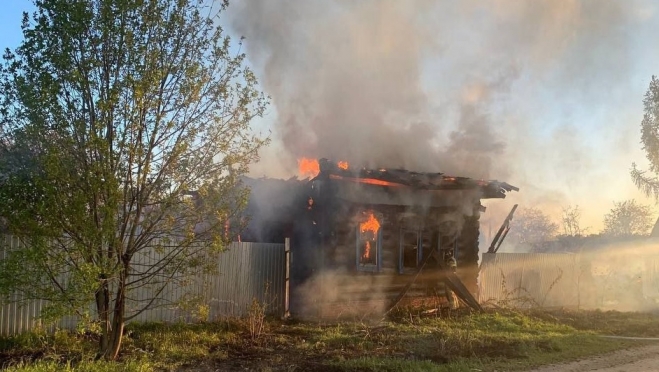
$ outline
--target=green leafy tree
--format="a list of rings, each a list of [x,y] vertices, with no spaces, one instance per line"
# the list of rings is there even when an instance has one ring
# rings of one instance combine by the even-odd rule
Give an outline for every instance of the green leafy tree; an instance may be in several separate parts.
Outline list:
[[[604,225],[603,234],[613,236],[624,236],[647,235],[652,227],[652,211],[649,206],[640,204],[633,200],[629,200],[621,202],[614,202],[614,207],[604,218]]]
[[[646,157],[649,162],[649,171],[640,170],[634,162],[632,165],[631,176],[636,186],[648,196],[654,196],[656,200],[659,200],[659,180],[657,177],[659,174],[659,80],[656,76],[652,76],[649,86],[644,99],[644,116],[641,123],[641,140]]]
[[[125,322],[151,307],[163,305],[167,288],[189,284],[194,276],[212,269],[214,255],[226,245],[225,223],[244,206],[248,191],[238,181],[258,157],[258,150],[268,141],[249,127],[254,117],[262,115],[267,103],[252,72],[244,66],[244,55],[232,48],[230,39],[218,25],[218,18],[229,4],[225,1],[210,8],[204,0],[35,0],[36,12],[31,16],[25,13],[22,27],[24,40],[15,51],[6,50],[0,77],[0,183],[0,214],[10,231],[19,237],[25,246],[9,252],[7,259],[0,261],[0,291],[48,300],[48,316],[76,314],[100,332],[99,356],[114,360],[119,354]],[[130,296],[138,289],[149,296],[137,300]]]

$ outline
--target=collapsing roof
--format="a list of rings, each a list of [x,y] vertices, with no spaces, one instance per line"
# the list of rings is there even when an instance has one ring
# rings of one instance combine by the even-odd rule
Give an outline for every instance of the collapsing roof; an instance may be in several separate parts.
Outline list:
[[[340,180],[362,184],[419,190],[437,191],[444,190],[480,190],[480,199],[505,198],[507,192],[520,190],[518,188],[507,183],[494,180],[480,180],[464,177],[450,176],[439,172],[435,173],[415,172],[402,169],[362,169],[356,170],[340,167],[338,163],[332,162],[327,159],[319,159],[320,172],[313,180],[328,178],[335,180]]]
[[[312,196],[316,203],[322,201],[316,197],[322,194],[350,203],[366,205],[383,205],[413,207],[467,207],[471,208],[476,204],[482,213],[486,209],[479,203],[479,199],[505,198],[507,192],[520,190],[507,183],[494,180],[480,180],[463,177],[455,177],[440,173],[428,173],[408,171],[401,169],[349,169],[346,163],[335,163],[323,158],[315,162],[315,175],[311,180],[294,178],[286,180],[280,179],[242,177],[242,185],[251,188],[248,206],[243,213],[249,220],[249,226],[242,233],[242,237],[247,241],[282,242],[294,220],[306,211],[308,199]],[[332,184],[330,188],[324,188],[323,184]]]

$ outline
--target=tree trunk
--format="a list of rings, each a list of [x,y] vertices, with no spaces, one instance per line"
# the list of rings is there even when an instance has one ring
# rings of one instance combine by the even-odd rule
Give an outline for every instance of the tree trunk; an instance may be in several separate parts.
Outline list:
[[[116,360],[120,350],[124,331],[125,305],[125,290],[127,279],[126,273],[128,268],[125,268],[120,274],[118,279],[116,293],[112,309],[109,304],[110,292],[106,284],[97,294],[97,307],[102,326],[101,336],[99,342],[99,350],[98,359],[103,358],[107,360]],[[99,301],[99,297],[102,297],[103,301]],[[98,295],[102,292],[103,296]]]
[[[121,301],[117,301],[115,305],[112,323],[112,327],[111,338],[108,347],[108,351],[106,359],[111,360],[116,360],[119,354],[123,337],[124,329],[124,319],[125,297],[122,290],[121,295],[117,295],[122,297]]]
[[[125,322],[124,320],[125,316],[126,287],[130,258],[125,255],[122,259],[124,268],[120,273],[117,285],[117,291],[115,299],[113,311],[111,336],[106,355],[106,359],[111,360],[116,360],[119,354],[123,337]]]
[[[109,301],[110,295],[108,285],[106,279],[101,277],[101,286],[97,291],[95,295],[97,311],[99,318],[101,329],[101,335],[99,341],[99,351],[97,358],[105,357],[104,356],[109,344],[109,337],[112,327],[110,323]]]

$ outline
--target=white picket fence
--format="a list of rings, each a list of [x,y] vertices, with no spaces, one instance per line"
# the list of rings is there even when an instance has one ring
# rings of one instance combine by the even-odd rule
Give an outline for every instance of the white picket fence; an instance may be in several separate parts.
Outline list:
[[[284,244],[256,243],[239,243],[235,242],[219,256],[217,273],[212,275],[200,275],[195,282],[199,284],[182,287],[170,286],[159,296],[161,304],[173,302],[185,295],[196,295],[202,298],[201,303],[205,311],[201,313],[173,306],[161,305],[145,311],[131,320],[135,322],[169,322],[198,320],[201,314],[208,320],[212,320],[227,316],[231,317],[245,315],[254,298],[262,304],[267,304],[270,314],[281,315],[285,312],[287,297],[287,264],[288,256]],[[17,301],[18,297],[14,297],[9,301],[0,302],[0,336],[14,335],[44,326],[38,318],[46,304],[44,300]],[[147,288],[138,288],[130,293],[131,300],[127,302],[127,308],[136,307],[153,296]],[[57,324],[47,325],[48,329],[58,328],[73,329],[77,323],[76,318],[72,316],[61,319]],[[0,259],[4,258],[6,253],[1,247],[16,247],[19,241],[12,236],[0,237]],[[142,263],[147,263],[150,257],[146,255],[138,259]]]

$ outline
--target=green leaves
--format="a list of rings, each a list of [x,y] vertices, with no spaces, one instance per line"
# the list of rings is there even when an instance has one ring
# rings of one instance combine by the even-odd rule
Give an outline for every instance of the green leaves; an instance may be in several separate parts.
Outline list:
[[[84,307],[95,301],[103,334],[113,339],[113,332],[121,332],[123,320],[144,309],[126,309],[123,300],[132,289],[147,287],[157,297],[170,282],[186,282],[185,277],[207,268],[209,258],[227,244],[224,225],[240,213],[247,196],[238,179],[258,157],[258,150],[269,141],[250,130],[252,118],[262,115],[268,102],[260,91],[254,74],[243,65],[245,55],[230,53],[230,39],[215,22],[219,13],[208,16],[200,1],[186,0],[73,0],[35,0],[37,10],[31,20],[24,21],[24,43],[13,53],[7,52],[0,73],[0,84],[4,89],[0,114],[0,132],[6,140],[0,142],[0,217],[6,218],[10,231],[21,236],[24,248],[12,252],[0,277],[15,275],[14,279],[5,278],[6,288],[49,299],[56,314],[84,314]],[[151,252],[151,261],[136,264],[135,257]],[[39,280],[31,283],[26,276],[38,273]],[[19,261],[27,268],[21,273],[17,266]],[[159,303],[155,297],[144,306]],[[37,282],[43,289],[32,288]]]
[[[659,173],[659,79],[654,75],[651,80],[643,102],[644,104],[644,116],[641,125],[641,142],[647,158],[649,162],[649,172],[639,170],[634,162],[632,165],[631,176],[636,186],[648,196],[652,195],[659,201],[659,180],[656,178]]]

